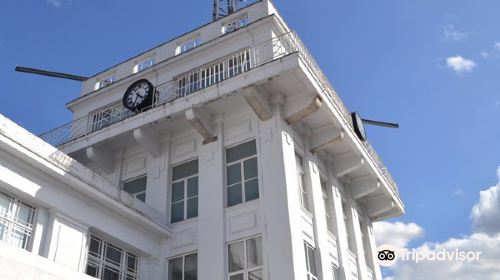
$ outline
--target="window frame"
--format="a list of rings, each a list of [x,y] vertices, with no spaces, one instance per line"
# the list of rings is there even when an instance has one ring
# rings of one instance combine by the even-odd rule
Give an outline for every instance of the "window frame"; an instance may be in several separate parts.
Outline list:
[[[133,177],[127,179],[122,181],[121,186],[121,190],[122,190],[130,195],[136,199],[137,199],[144,203],[146,203],[147,193],[147,186],[148,178],[147,173],[146,173]],[[145,177],[146,181],[144,191],[139,192],[135,193],[132,194],[125,190],[125,184],[142,178]],[[136,197],[140,195],[141,195],[144,194],[144,201],[143,201],[140,199]]]
[[[187,52],[198,47],[202,44],[201,36],[199,35],[197,35],[183,41],[180,41],[176,49],[176,54],[174,55],[179,55]]]
[[[84,273],[93,277],[100,279],[105,276],[105,269],[107,268],[113,270],[119,274],[119,279],[130,279],[135,280],[139,279],[140,263],[140,256],[122,247],[116,245],[93,233],[89,234],[87,249],[87,255]],[[120,252],[120,262],[118,265],[112,260],[107,258],[107,248],[110,247]],[[91,250],[92,240],[97,240],[99,246],[96,256]],[[135,270],[129,270],[129,257],[134,257],[135,261]],[[97,276],[88,273],[88,268],[92,265],[96,270]]]
[[[104,88],[110,85],[115,82],[115,76],[113,75],[109,75],[102,78],[98,79],[94,86],[94,91],[96,91],[100,89]]]
[[[172,173],[170,185],[170,224],[174,224],[193,219],[197,218],[199,215],[199,159],[197,158],[192,159],[177,163],[171,166],[170,170]],[[186,177],[178,178],[180,179],[173,180],[173,172],[174,168],[181,166],[181,165],[189,163],[197,160],[197,172]],[[183,202],[183,219],[175,222],[172,221],[173,205],[181,202]],[[183,199],[175,202],[172,201],[173,197],[173,185],[180,182],[184,182],[183,187]],[[197,198],[197,215],[192,217],[187,218],[188,210],[188,200],[193,198]],[[197,194],[194,196],[188,197],[188,180],[197,177]]]
[[[310,212],[310,207],[308,199],[308,195],[306,181],[306,173],[304,165],[304,156],[300,155],[296,150],[295,155],[296,168],[297,184],[297,188],[299,195],[299,202],[302,208],[309,212]]]
[[[2,235],[0,237],[0,242],[29,251],[32,249],[33,238],[33,234],[35,230],[34,226],[36,221],[38,212],[36,207],[20,199],[13,195],[0,191],[0,195],[6,198],[10,201],[6,212],[0,212],[0,223],[4,226]],[[19,219],[20,210],[22,206],[27,207],[29,211],[28,221],[23,221]],[[17,232],[26,239],[21,246],[18,246],[11,240]]]
[[[145,71],[146,70],[153,67],[155,64],[155,60],[154,56],[152,56],[141,60],[135,63],[133,69],[133,74],[134,74]]]
[[[229,242],[228,242],[226,247],[227,261],[228,268],[227,269],[227,280],[230,280],[232,276],[243,274],[243,279],[245,280],[249,279],[249,274],[256,271],[261,270],[264,277],[264,262],[265,264],[264,255],[263,240],[262,235],[257,235],[250,237]],[[236,271],[230,272],[230,266],[231,260],[228,258],[230,257],[229,252],[230,245],[232,245],[243,242],[244,265],[244,269]],[[260,250],[262,254],[260,257],[262,260],[262,265],[253,267],[248,269],[248,252],[247,243],[251,240],[256,239],[261,238],[261,246]]]
[[[226,205],[226,208],[229,208],[244,204],[252,201],[260,199],[261,190],[260,189],[261,186],[259,174],[260,174],[259,167],[259,152],[257,146],[257,139],[252,139],[250,140],[245,140],[236,144],[225,147],[225,193],[226,197],[225,201]],[[255,142],[255,154],[230,162],[227,162],[227,150],[251,142]],[[229,206],[229,200],[228,191],[230,187],[238,186],[236,185],[241,184],[241,202]],[[256,165],[257,176],[247,179],[245,179],[244,163],[249,160],[256,158]],[[240,164],[240,181],[229,185],[227,181],[229,167]],[[247,201],[246,196],[246,183],[253,180],[257,180],[257,198],[252,199]]]
[[[333,196],[331,188],[327,185],[331,185],[325,180],[321,180],[322,193],[324,206],[325,216],[327,227],[328,232],[333,233],[331,234],[335,235],[336,227],[334,223],[334,218],[335,218],[333,206],[334,201],[333,200]]]
[[[193,252],[183,254],[168,258],[167,261],[167,280],[174,280],[169,278],[170,276],[170,262],[173,260],[177,259],[182,258],[182,280],[184,280],[186,271],[186,257],[194,255],[196,255],[197,262],[196,263],[196,278],[198,278],[198,274],[199,262],[198,253],[197,251],[193,251]]]
[[[311,250],[314,257],[314,269],[317,275],[318,273],[318,266],[316,250],[313,246],[308,243],[304,241],[304,245],[306,262],[306,270],[307,280],[318,280],[319,276],[314,274],[311,270],[312,266],[311,265],[311,260],[309,257],[310,250]]]

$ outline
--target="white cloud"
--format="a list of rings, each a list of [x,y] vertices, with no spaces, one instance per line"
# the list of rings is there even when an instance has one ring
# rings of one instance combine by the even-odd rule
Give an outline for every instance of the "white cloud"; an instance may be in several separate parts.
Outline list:
[[[61,7],[63,3],[62,4],[62,0],[46,0],[46,1],[48,4],[57,8],[60,8]]]
[[[494,48],[499,51],[500,51],[500,42],[495,42],[494,44]]]
[[[473,208],[471,214],[475,232],[469,236],[458,238],[451,238],[444,242],[440,243],[436,243],[426,242],[415,250],[426,252],[446,250],[449,252],[461,251],[470,252],[481,252],[479,261],[423,261],[418,263],[407,261],[399,261],[390,269],[394,272],[392,276],[385,279],[398,280],[428,280],[443,279],[466,280],[476,279],[487,280],[496,280],[500,279],[500,266],[498,265],[500,258],[500,165],[497,169],[498,182],[497,185],[480,192],[480,200]]]
[[[465,192],[461,189],[456,189],[453,193],[454,195],[459,196],[464,196],[465,194]]]
[[[443,30],[444,34],[444,38],[442,39],[446,40],[459,41],[467,37],[468,37],[468,33],[467,33],[457,30],[453,24],[447,24],[444,28]]]
[[[465,59],[462,56],[458,55],[457,56],[449,57],[446,59],[447,67],[451,69],[457,73],[457,74],[461,74],[467,72],[471,72],[477,65],[474,61]]]
[[[373,224],[374,232],[376,239],[377,244],[381,245],[383,244],[387,244],[395,246],[399,248],[405,248],[409,242],[420,237],[424,235],[424,231],[418,224],[412,223],[407,224],[400,222],[396,222],[394,223],[381,221]]]
[[[480,55],[484,58],[488,58],[490,56],[488,52],[484,51],[481,51]]]
[[[480,192],[480,199],[478,203],[473,208],[471,214],[474,230],[477,232],[481,232],[492,235],[496,234],[500,234],[500,166],[497,170],[497,175],[499,182],[497,185],[490,188],[486,190]]]

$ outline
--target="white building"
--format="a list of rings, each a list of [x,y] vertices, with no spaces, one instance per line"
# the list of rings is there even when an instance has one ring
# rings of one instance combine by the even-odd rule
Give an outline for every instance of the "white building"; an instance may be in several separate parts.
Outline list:
[[[376,259],[372,222],[404,214],[404,209],[396,185],[371,146],[361,139],[350,114],[296,34],[289,29],[270,1],[262,0],[203,26],[106,70],[83,82],[81,96],[67,104],[75,116],[72,122],[41,136],[47,143],[0,116],[0,279],[96,279],[106,279],[231,280],[382,279]]]

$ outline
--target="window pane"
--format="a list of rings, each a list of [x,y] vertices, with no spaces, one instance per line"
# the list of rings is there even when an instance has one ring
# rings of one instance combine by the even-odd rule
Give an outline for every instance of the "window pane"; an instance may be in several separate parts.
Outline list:
[[[146,193],[144,193],[134,196],[139,200],[143,202],[145,202],[146,197]]]
[[[257,266],[261,266],[263,264],[262,255],[262,239],[261,237],[257,237],[252,239],[247,240],[246,244],[247,246],[247,268],[252,268]]]
[[[242,270],[245,268],[244,244],[244,241],[243,241],[232,244],[231,243],[228,247],[229,267],[229,272],[234,272]],[[239,278],[234,278],[237,279]]]
[[[10,239],[10,244],[16,247],[26,249],[28,248],[29,236],[27,232],[23,229],[18,227],[15,227],[14,231],[9,235]]]
[[[258,180],[259,179],[255,179],[245,182],[245,197],[246,201],[249,201],[260,198],[259,197]]]
[[[171,259],[169,262],[168,276],[168,280],[182,280],[182,270],[183,264],[182,257],[179,258]]]
[[[228,163],[244,158],[251,156],[256,154],[256,144],[255,140],[252,140],[252,141],[245,143],[239,145],[231,148],[226,149],[226,162]]]
[[[4,239],[4,234],[6,230],[6,225],[2,223],[0,223],[0,241]]]
[[[105,266],[104,270],[104,274],[102,279],[105,280],[119,280],[119,271],[115,269],[108,266]]]
[[[314,249],[308,246],[307,248],[309,263],[309,272],[310,272],[315,276],[317,276],[316,268],[316,264],[315,259]]]
[[[198,195],[198,177],[194,177],[189,179],[188,178],[187,185],[187,197],[190,197]]]
[[[194,197],[187,200],[187,218],[197,217],[198,215],[198,197]]]
[[[97,277],[98,275],[98,269],[97,265],[92,263],[88,263],[87,266],[86,270],[86,274],[91,276],[93,277]]]
[[[100,244],[99,240],[93,237],[92,237],[90,242],[89,251],[89,252],[91,255],[99,257],[100,255]]]
[[[173,223],[184,220],[184,201],[182,201],[174,204],[172,204],[171,215],[171,223]]]
[[[5,196],[2,194],[0,194],[0,216],[6,216],[6,213],[9,211],[11,200],[10,198]]]
[[[248,279],[251,280],[262,280],[263,278],[263,273],[261,269],[260,270],[256,270],[249,273],[249,275]]]
[[[145,191],[146,190],[147,178],[148,177],[144,176],[139,178],[126,182],[123,183],[123,190],[129,193],[129,194],[133,194]]]
[[[197,280],[197,254],[193,254],[185,257],[185,271],[184,280]]]
[[[182,181],[172,184],[172,202],[176,202],[180,201],[184,199],[184,181]]]
[[[230,280],[244,280],[244,275],[242,272],[241,274],[237,274],[237,275],[230,276]]]
[[[127,254],[127,270],[131,272],[136,272],[137,270],[137,258],[136,256],[131,254]]]
[[[173,167],[173,171],[172,180],[175,181],[182,178],[188,177],[190,176],[198,173],[198,160],[194,160],[189,162]]]
[[[251,158],[253,159],[249,159],[244,162],[244,176],[245,180],[252,179],[250,178],[255,178],[258,176],[257,163],[257,158]]]
[[[121,264],[122,250],[113,246],[109,244],[106,244],[106,250],[105,254],[106,260],[108,260],[112,262],[112,263]]]
[[[240,163],[238,163],[227,167],[227,185],[230,185],[241,182],[241,167]]]
[[[237,184],[227,188],[227,203],[228,207],[236,205],[242,203],[242,188],[241,184]]]

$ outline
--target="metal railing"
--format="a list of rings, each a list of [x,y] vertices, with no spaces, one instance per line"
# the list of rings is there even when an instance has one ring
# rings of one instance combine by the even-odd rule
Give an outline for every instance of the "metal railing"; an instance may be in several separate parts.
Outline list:
[[[191,71],[177,76],[171,81],[155,86],[155,92],[152,105],[142,110],[150,109],[189,95],[256,68],[266,63],[276,60],[293,53],[298,53],[304,64],[311,73],[330,103],[336,108],[349,128],[353,130],[353,124],[350,112],[339,97],[313,57],[295,32],[289,32],[262,43],[256,45],[247,49],[240,50],[217,61],[199,67]],[[114,103],[98,109],[83,117],[40,135],[45,141],[55,146],[59,146],[107,127],[137,114],[123,107],[122,103]],[[367,152],[378,167],[395,193],[399,193],[396,184],[382,161],[373,148],[367,141],[362,143]]]

